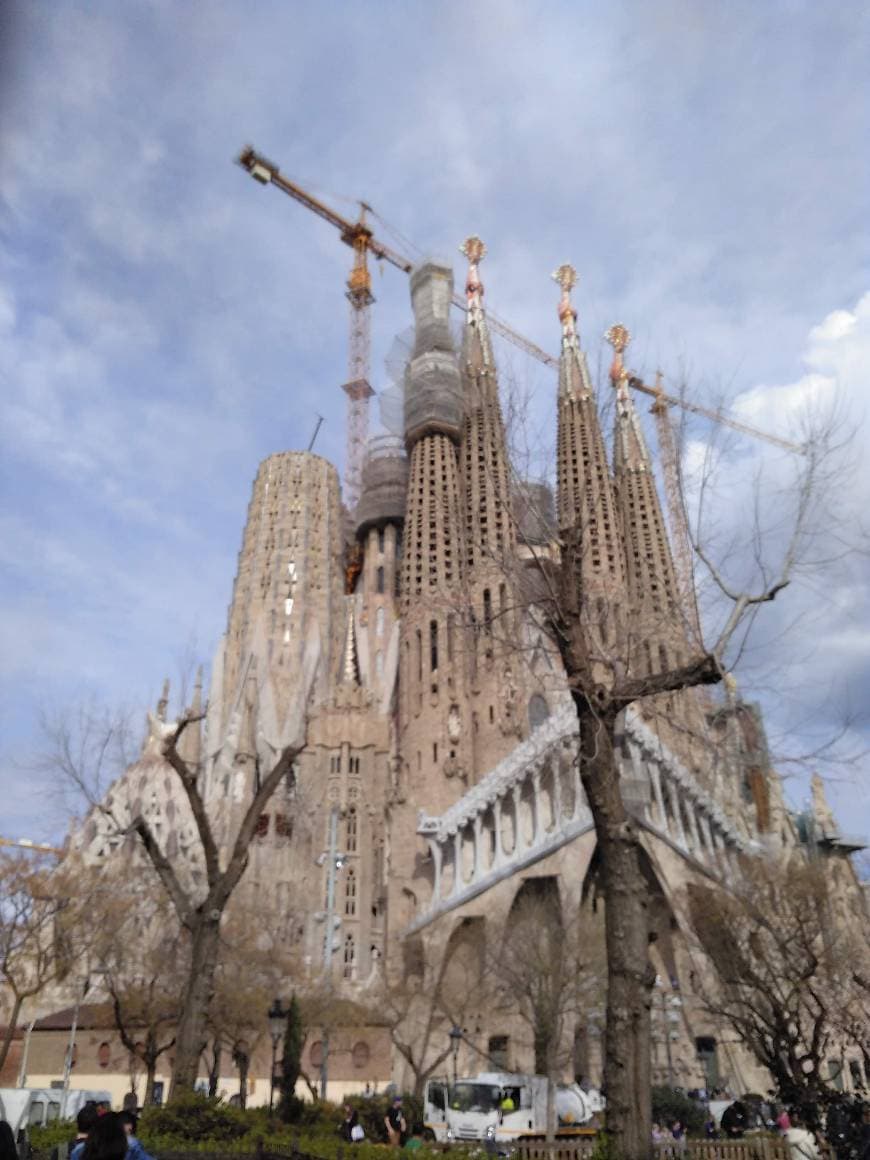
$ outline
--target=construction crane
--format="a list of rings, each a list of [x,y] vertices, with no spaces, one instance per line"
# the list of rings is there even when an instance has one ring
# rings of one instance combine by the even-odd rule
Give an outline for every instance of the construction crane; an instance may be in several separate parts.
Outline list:
[[[9,839],[0,837],[0,846],[12,848],[16,848],[38,853],[50,853],[61,857],[65,850],[46,844],[40,843],[27,839]]]
[[[248,146],[236,160],[254,179],[264,185],[272,184],[338,229],[342,240],[354,250],[353,265],[346,285],[350,309],[349,380],[342,386],[348,397],[348,420],[345,488],[348,507],[352,510],[358,500],[368,423],[369,398],[374,393],[370,385],[370,308],[374,300],[368,263],[369,253],[410,275],[416,261],[375,237],[365,215],[373,212],[370,206],[361,201],[359,218],[352,222],[282,174],[278,166]],[[652,412],[656,419],[670,522],[676,540],[675,553],[683,559],[677,570],[688,568],[680,583],[690,576],[691,553],[680,488],[676,448],[668,413],[675,406],[792,452],[804,453],[804,447],[758,429],[727,414],[663,392],[660,380],[652,388],[636,376],[629,376],[629,387],[653,397]],[[490,329],[542,364],[558,369],[559,360],[488,310],[487,321]],[[464,295],[453,294],[453,304],[464,311],[467,305]]]

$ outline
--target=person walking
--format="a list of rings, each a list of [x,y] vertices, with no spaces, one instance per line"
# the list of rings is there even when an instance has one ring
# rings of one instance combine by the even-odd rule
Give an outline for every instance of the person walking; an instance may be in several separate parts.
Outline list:
[[[16,1146],[14,1134],[11,1125],[5,1120],[0,1120],[0,1160],[18,1160],[18,1154]]]
[[[785,1131],[784,1136],[789,1148],[790,1160],[820,1160],[820,1152],[814,1134],[806,1128],[802,1116],[794,1110],[791,1114],[791,1126]]]
[[[389,1145],[396,1147],[401,1147],[407,1127],[402,1108],[402,1100],[400,1096],[395,1096],[384,1120]]]
[[[155,1160],[152,1156],[147,1152],[136,1136],[137,1122],[137,1116],[130,1110],[123,1110],[119,1115],[120,1120],[127,1134],[128,1149],[127,1154],[127,1160]]]
[[[89,1100],[79,1111],[76,1116],[77,1136],[69,1143],[67,1154],[70,1160],[81,1160],[82,1153],[90,1132],[100,1116],[96,1103]],[[56,1156],[52,1153],[52,1160],[64,1160],[64,1156],[61,1156],[59,1146]]]
[[[128,1136],[119,1114],[110,1112],[98,1117],[90,1131],[81,1153],[83,1160],[125,1160],[128,1147]]]

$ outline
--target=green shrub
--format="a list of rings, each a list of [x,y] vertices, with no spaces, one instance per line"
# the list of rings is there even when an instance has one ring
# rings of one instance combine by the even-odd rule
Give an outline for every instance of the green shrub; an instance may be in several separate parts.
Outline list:
[[[138,1131],[142,1138],[169,1138],[194,1142],[209,1140],[216,1143],[239,1140],[247,1134],[252,1126],[251,1114],[223,1103],[217,1099],[191,1092],[180,1095],[164,1106],[146,1108],[143,1112]]]
[[[708,1115],[703,1105],[693,1100],[677,1089],[666,1087],[654,1087],[652,1091],[652,1120],[668,1130],[674,1122],[679,1120],[691,1135],[702,1135]]]
[[[68,1142],[76,1136],[77,1128],[75,1120],[54,1121],[44,1127],[36,1126],[28,1127],[28,1138],[36,1154],[49,1156],[53,1148],[62,1143]]]

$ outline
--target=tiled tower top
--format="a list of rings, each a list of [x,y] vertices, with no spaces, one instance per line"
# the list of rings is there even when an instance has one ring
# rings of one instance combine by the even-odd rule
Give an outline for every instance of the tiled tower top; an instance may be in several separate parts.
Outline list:
[[[463,336],[461,361],[464,392],[465,418],[461,456],[466,512],[467,558],[470,573],[487,568],[502,571],[515,548],[515,533],[511,517],[510,483],[504,426],[499,402],[496,370],[482,302],[484,291],[477,267],[487,251],[484,244],[477,236],[467,238],[460,250],[468,257],[469,267],[466,287],[467,311]]]

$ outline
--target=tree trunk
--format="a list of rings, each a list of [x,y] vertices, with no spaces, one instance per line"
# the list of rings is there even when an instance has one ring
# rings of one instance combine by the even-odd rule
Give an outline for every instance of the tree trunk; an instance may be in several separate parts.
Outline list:
[[[192,938],[190,971],[184,993],[176,1043],[176,1052],[171,1081],[170,1098],[185,1090],[193,1090],[198,1076],[200,1058],[207,1042],[206,1020],[214,989],[214,981],[219,945],[220,913],[210,909],[211,903],[207,900],[198,914]]]
[[[221,1047],[219,1039],[215,1039],[213,1047],[213,1059],[209,1077],[209,1088],[208,1093],[211,1098],[217,1096],[220,1073],[221,1055]]]
[[[249,1058],[246,1053],[242,1053],[240,1057],[239,1066],[239,1104],[240,1108],[245,1109],[247,1105]]]
[[[23,1004],[23,999],[16,995],[14,1001],[12,1009],[9,1015],[8,1022],[0,1047],[0,1071],[6,1061]]]
[[[552,1072],[553,1070],[551,1062],[547,1072],[546,1120],[546,1138],[547,1142],[553,1142],[555,1138],[556,1122],[555,1092],[556,1088],[556,1082]]]
[[[605,906],[605,933],[608,969],[604,1058],[604,1085],[606,1097],[606,1125],[615,1153],[623,1160],[640,1160],[649,1156],[651,1144],[651,1064],[650,1009],[654,975],[649,959],[648,883],[643,872],[638,829],[622,804],[614,739],[616,715],[612,710],[595,712],[583,698],[575,698],[578,709],[582,780],[595,826]]]
[[[145,1090],[143,1100],[143,1106],[150,1107],[153,1103],[157,1061],[156,1057],[149,1057],[146,1061],[146,1079]]]

